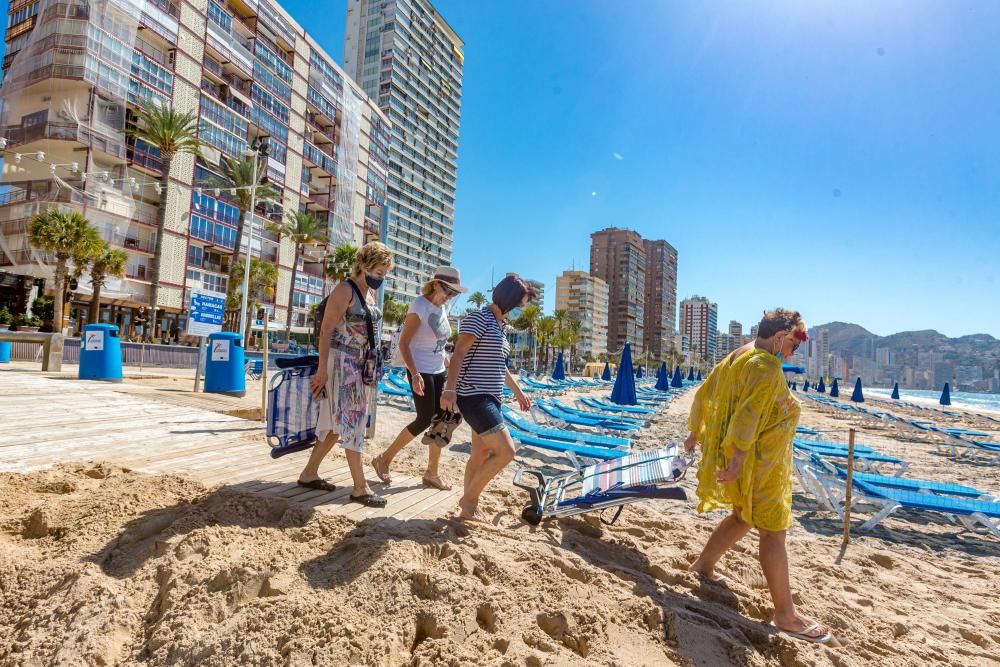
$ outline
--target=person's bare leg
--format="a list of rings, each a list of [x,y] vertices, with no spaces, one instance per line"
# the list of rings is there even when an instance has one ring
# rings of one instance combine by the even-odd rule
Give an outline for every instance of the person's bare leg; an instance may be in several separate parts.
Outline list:
[[[315,444],[312,448],[308,462],[300,474],[298,480],[304,482],[308,482],[320,479],[319,471],[319,467],[323,460],[335,445],[340,434],[330,433],[323,441]]]
[[[453,487],[443,478],[439,476],[439,464],[441,456],[441,448],[434,444],[427,446],[428,452],[428,461],[427,468],[422,478],[432,485],[442,490],[449,490]]]
[[[795,610],[790,584],[789,568],[785,540],[788,531],[771,531],[759,530],[760,539],[759,558],[769,589],[775,609],[773,623],[780,629],[800,633],[817,621],[800,614]],[[809,636],[818,637],[825,635],[830,630],[821,624],[819,628],[809,633]]]
[[[481,438],[487,455],[483,463],[473,473],[469,478],[467,468],[467,479],[464,489],[464,493],[458,504],[462,510],[460,518],[481,521],[487,521],[478,511],[478,504],[481,493],[492,479],[507,465],[514,459],[515,449],[514,444],[507,430],[504,429]]]
[[[720,579],[715,573],[715,569],[722,556],[749,532],[751,526],[743,521],[737,508],[721,522],[713,532],[698,558],[689,566],[689,570],[699,574],[711,581],[716,581]]]
[[[469,458],[464,473],[463,488],[467,488],[475,472],[482,466],[489,454],[481,436],[473,432],[471,439],[471,449]]]
[[[389,467],[395,456],[413,440],[415,436],[411,434],[408,428],[404,427],[387,449],[377,456],[372,461],[372,465],[381,480],[387,484],[391,482],[389,474]]]
[[[354,487],[351,495],[355,497],[372,493],[368,486],[367,481],[364,475],[363,462],[361,453],[353,450],[345,450],[346,456]]]

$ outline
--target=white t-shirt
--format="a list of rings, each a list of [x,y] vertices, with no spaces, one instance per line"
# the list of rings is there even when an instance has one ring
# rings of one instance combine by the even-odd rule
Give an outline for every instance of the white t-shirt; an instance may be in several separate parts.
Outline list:
[[[447,314],[443,306],[436,306],[424,297],[420,296],[411,303],[408,313],[415,313],[420,319],[420,324],[410,342],[409,348],[418,373],[436,374],[446,371],[445,356],[445,347],[452,333]]]

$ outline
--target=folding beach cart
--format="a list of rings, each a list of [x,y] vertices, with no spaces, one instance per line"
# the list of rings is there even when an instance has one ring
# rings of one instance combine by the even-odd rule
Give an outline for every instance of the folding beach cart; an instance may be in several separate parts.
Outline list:
[[[615,524],[626,504],[655,499],[686,500],[688,495],[677,485],[695,459],[679,456],[676,445],[625,456],[563,474],[546,478],[538,471],[521,469],[514,474],[513,484],[528,492],[531,503],[522,510],[522,518],[529,524],[536,525],[547,519],[570,516],[595,510],[602,510],[601,521],[607,525]],[[603,511],[613,507],[617,508],[610,520],[604,518]],[[523,482],[524,477],[533,477],[535,484]]]
[[[287,454],[307,449],[315,444],[316,438],[315,431],[319,415],[319,403],[311,395],[310,382],[318,367],[318,356],[308,356],[289,359],[280,359],[277,363],[280,369],[269,381],[266,438],[271,447],[271,456],[275,459]]]

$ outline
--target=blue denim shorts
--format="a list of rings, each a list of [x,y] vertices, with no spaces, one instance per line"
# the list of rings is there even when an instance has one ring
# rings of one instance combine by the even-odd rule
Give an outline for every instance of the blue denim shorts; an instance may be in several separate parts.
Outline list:
[[[467,396],[457,396],[458,407],[462,416],[476,434],[483,436],[498,432],[506,428],[500,409],[500,400],[495,396],[488,394],[478,394]]]

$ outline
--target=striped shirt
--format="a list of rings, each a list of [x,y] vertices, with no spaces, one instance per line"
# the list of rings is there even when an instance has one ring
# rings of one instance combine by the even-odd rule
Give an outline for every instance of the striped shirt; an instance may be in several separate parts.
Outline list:
[[[506,362],[510,352],[510,344],[507,338],[505,326],[498,322],[490,308],[486,306],[466,317],[461,323],[460,334],[469,334],[475,336],[476,340],[465,355],[459,372],[456,389],[459,396],[486,394],[501,398],[507,369]]]

